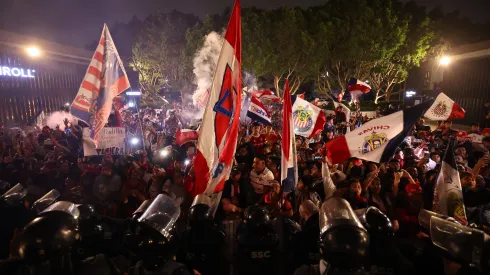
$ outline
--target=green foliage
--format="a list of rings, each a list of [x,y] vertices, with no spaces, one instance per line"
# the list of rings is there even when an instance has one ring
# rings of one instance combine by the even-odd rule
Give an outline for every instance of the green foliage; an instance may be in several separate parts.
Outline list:
[[[132,50],[132,54],[129,65],[132,69],[138,72],[140,84],[143,92],[142,99],[143,105],[154,106],[165,104],[166,102],[163,98],[163,89],[168,88],[182,89],[192,81],[192,60],[186,50],[185,32],[195,22],[194,17],[177,12],[173,12],[168,14],[163,14],[159,12],[149,17],[145,22],[140,34],[133,44]]]
[[[404,4],[396,0],[330,0],[324,5],[307,9],[284,7],[266,10],[254,8],[242,9],[242,69],[272,84],[280,91],[284,80],[288,78],[293,94],[302,83],[314,81],[316,89],[326,96],[331,96],[334,91],[345,92],[347,82],[351,76],[363,80],[369,79],[376,94],[376,101],[383,96],[388,100],[393,93],[392,87],[406,79],[410,69],[419,65],[425,58],[438,55],[444,47],[444,41],[437,35],[435,23],[429,18],[424,9],[412,3]],[[171,86],[178,89],[192,82],[192,61],[197,51],[202,47],[205,35],[213,31],[220,33],[225,29],[229,16],[229,9],[221,14],[206,17],[202,22],[190,25],[180,24],[176,27],[168,20],[149,20],[160,23],[147,26],[133,46],[133,59],[131,65],[139,74],[145,90],[155,94],[164,87]],[[178,33],[185,33],[185,37],[178,42],[174,37]]]

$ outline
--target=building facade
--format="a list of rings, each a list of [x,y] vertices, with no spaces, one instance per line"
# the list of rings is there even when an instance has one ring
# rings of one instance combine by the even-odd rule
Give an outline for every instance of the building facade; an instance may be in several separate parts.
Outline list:
[[[33,122],[42,109],[45,113],[49,113],[60,110],[67,103],[71,103],[78,90],[92,56],[91,52],[43,40],[4,31],[0,31],[0,122],[6,125],[19,125],[25,123]],[[38,50],[38,55],[34,52],[29,53],[27,49],[33,49]]]
[[[412,72],[407,80],[407,90],[415,91],[419,94],[431,97],[436,95],[439,92],[443,92],[456,102],[466,110],[466,115],[464,119],[456,121],[457,124],[468,124],[474,122],[482,122],[484,118],[485,114],[484,104],[490,102],[490,41],[484,41],[479,43],[460,46],[451,50],[447,55],[451,62],[447,64],[441,64],[438,59],[424,63],[420,68]]]

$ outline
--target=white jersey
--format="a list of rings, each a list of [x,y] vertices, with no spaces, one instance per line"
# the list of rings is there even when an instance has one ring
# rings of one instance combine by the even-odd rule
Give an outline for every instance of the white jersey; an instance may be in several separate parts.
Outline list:
[[[250,176],[250,181],[251,183],[255,193],[259,194],[263,194],[264,192],[264,186],[270,186],[270,181],[274,180],[274,176],[272,172],[267,168],[265,168],[263,172],[261,174],[257,174],[254,170],[251,171]]]

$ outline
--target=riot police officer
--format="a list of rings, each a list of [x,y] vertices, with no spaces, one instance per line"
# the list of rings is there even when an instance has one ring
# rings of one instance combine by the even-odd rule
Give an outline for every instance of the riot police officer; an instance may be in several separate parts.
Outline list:
[[[67,202],[57,202],[49,207],[27,225],[19,238],[15,251],[16,251],[22,263],[19,267],[17,274],[71,274],[73,271],[71,257],[71,247],[79,237],[77,220],[79,215],[79,211],[73,203]]]
[[[295,275],[313,274],[317,275],[334,274],[366,274],[363,267],[369,246],[369,237],[368,233],[361,223],[349,204],[346,200],[335,197],[331,197],[324,202],[320,210],[320,250],[322,258],[318,265],[311,266],[303,266],[296,270]]]
[[[161,274],[184,275],[191,274],[185,265],[177,262],[172,259],[175,253],[174,244],[174,234],[175,224],[180,214],[180,206],[181,200],[174,200],[163,194],[159,194],[138,220],[138,225],[135,233],[137,242],[136,251],[137,256],[140,260],[130,270],[129,274],[133,275],[156,274]]]
[[[6,259],[9,255],[9,244],[15,230],[22,228],[33,218],[29,210],[30,203],[27,199],[27,189],[19,183],[0,196],[0,220],[9,222],[0,222],[0,259]]]
[[[258,206],[250,206],[245,213],[245,220],[237,230],[238,252],[236,258],[238,274],[242,275],[255,274],[276,274],[277,266],[279,237],[273,228],[270,219],[268,211],[262,207]]]
[[[60,197],[60,193],[55,189],[53,189],[47,193],[42,197],[33,203],[32,208],[33,212],[37,215],[43,211],[52,204]]]
[[[490,273],[490,236],[484,232],[470,227],[461,225],[453,220],[443,218],[436,216],[432,216],[430,220],[430,236],[434,245],[443,250],[448,257],[446,263],[453,261],[457,262],[461,266],[456,274],[466,274],[477,275]],[[453,272],[455,267],[452,266]]]
[[[195,198],[193,203],[189,210],[188,221],[188,228],[183,232],[177,256],[177,261],[184,263],[191,270],[195,270],[204,275],[215,275],[224,274],[224,264],[215,264],[218,263],[223,263],[224,259],[222,253],[225,237],[224,232],[217,228],[213,222],[214,216],[213,206],[209,197],[204,194],[200,194]]]
[[[363,217],[369,234],[370,240],[368,261],[366,265],[366,269],[370,275],[413,274],[415,273],[412,263],[405,258],[398,250],[394,238],[394,230],[390,219],[376,207],[367,208]]]

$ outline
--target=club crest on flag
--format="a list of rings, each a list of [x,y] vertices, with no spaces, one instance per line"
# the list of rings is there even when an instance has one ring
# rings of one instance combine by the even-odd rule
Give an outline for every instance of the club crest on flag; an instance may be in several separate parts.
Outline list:
[[[385,143],[388,141],[388,136],[384,133],[378,133],[373,131],[370,135],[364,138],[364,142],[362,147],[361,154],[365,154],[370,152],[380,147]]]
[[[447,115],[448,108],[446,104],[446,103],[441,101],[441,102],[438,103],[432,111],[433,115],[437,117],[443,117]]]
[[[313,114],[312,110],[309,110],[308,107],[299,106],[297,110],[293,112],[293,120],[296,131],[301,132],[307,132],[313,125],[312,114]]]
[[[232,72],[231,68],[227,65],[224,73],[221,90],[220,91],[219,98],[215,105],[213,109],[216,113],[215,120],[215,134],[216,146],[219,148],[231,123],[234,110],[234,98],[231,93],[236,93],[236,89],[232,85]]]

